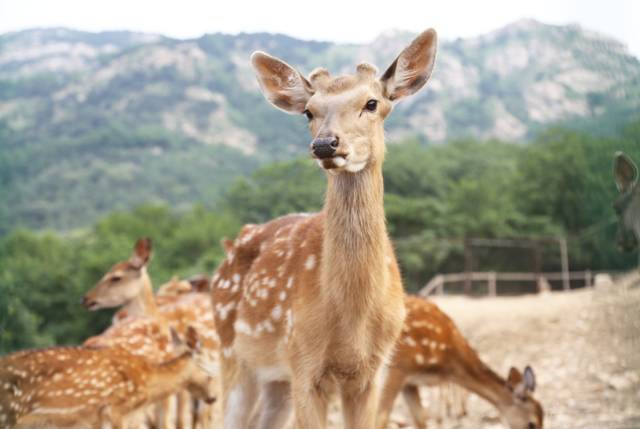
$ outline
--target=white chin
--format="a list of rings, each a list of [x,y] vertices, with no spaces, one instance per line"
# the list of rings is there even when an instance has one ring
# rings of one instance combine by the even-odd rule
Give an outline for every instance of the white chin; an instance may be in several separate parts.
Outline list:
[[[349,163],[349,164],[345,166],[345,170],[352,173],[356,173],[360,171],[366,166],[366,162],[357,162],[353,163]]]

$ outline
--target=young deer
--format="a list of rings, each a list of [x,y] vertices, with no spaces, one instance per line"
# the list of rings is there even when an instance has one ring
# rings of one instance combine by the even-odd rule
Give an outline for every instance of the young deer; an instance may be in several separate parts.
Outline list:
[[[379,408],[378,425],[380,429],[385,428],[397,394],[401,391],[414,419],[416,428],[425,429],[427,416],[421,404],[418,385],[434,385],[450,382],[456,383],[492,403],[499,411],[511,429],[541,429],[543,424],[543,411],[541,406],[532,396],[535,386],[535,377],[532,369],[527,366],[523,374],[512,367],[507,380],[500,377],[481,361],[478,355],[461,334],[451,319],[447,316],[434,304],[421,298],[407,296],[406,301],[407,317],[387,374]]]
[[[614,175],[617,186],[620,193],[614,204],[614,208],[618,216],[619,222],[617,241],[619,246],[626,251],[630,251],[636,248],[640,239],[640,186],[638,186],[638,169],[632,160],[625,154],[618,152],[615,157],[614,166]]]
[[[213,368],[218,366],[218,344],[214,326],[210,300],[207,293],[166,297],[160,301],[164,304],[160,308],[154,298],[151,280],[147,272],[147,265],[151,257],[152,247],[150,239],[141,237],[135,244],[133,253],[129,260],[118,263],[109,270],[94,288],[85,294],[82,302],[90,311],[104,308],[123,307],[114,317],[114,324],[103,333],[87,340],[84,345],[88,347],[121,347],[133,354],[145,356],[155,362],[164,361],[171,352],[169,329],[173,328],[181,335],[185,334],[187,324],[197,328],[201,334],[203,353]],[[191,422],[191,401],[182,392],[178,399],[179,406],[178,419],[181,426],[186,428]],[[170,427],[172,419],[169,400],[156,405],[156,421],[166,427]],[[176,286],[172,284],[164,288],[176,290]],[[212,408],[201,405],[206,410]]]
[[[312,155],[327,173],[328,185],[324,207],[319,214],[286,216],[260,226],[246,225],[235,242],[226,242],[227,256],[212,282],[215,322],[221,341],[225,428],[246,428],[259,387],[264,391],[256,423],[258,428],[279,427],[288,414],[285,403],[290,387],[297,429],[312,429],[325,427],[328,393],[336,390],[341,396],[345,428],[374,428],[378,396],[379,374],[401,329],[404,317],[403,288],[393,249],[387,234],[383,205],[382,165],[385,152],[383,122],[392,109],[392,103],[419,90],[427,81],[432,71],[436,52],[436,32],[430,29],[418,36],[398,57],[380,78],[376,78],[376,68],[367,64],[360,64],[355,75],[332,77],[325,69],[316,69],[307,79],[287,64],[262,52],[253,53],[251,60],[264,95],[275,106],[287,112],[307,115],[313,140],[310,146]]]
[[[121,348],[91,349],[80,347],[62,347],[18,352],[0,359],[0,426],[4,428],[36,429],[47,428],[100,428],[108,424],[114,429],[124,428],[124,422],[136,412],[151,403],[163,399],[179,388],[187,389],[195,395],[210,402],[215,401],[215,394],[211,389],[212,379],[200,357],[196,331],[191,328],[187,337],[188,350],[163,363],[153,363],[141,356],[133,355]]]

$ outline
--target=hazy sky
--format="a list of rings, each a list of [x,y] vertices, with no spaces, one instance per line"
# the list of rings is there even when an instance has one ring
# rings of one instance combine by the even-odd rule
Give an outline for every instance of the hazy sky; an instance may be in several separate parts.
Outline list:
[[[204,33],[219,32],[231,33],[264,31],[285,33],[299,38],[351,42],[366,42],[387,29],[403,29],[419,31],[427,27],[435,27],[441,36],[448,39],[477,35],[494,29],[521,18],[534,18],[543,22],[557,24],[578,23],[587,28],[613,36],[627,44],[635,55],[640,56],[640,0],[466,0],[415,1],[392,0],[381,1],[329,0],[318,1],[266,0],[252,2],[240,0],[207,1],[187,0],[117,0],[103,1],[81,0],[0,0],[0,32],[14,31],[26,28],[60,26],[92,31],[123,29],[159,33],[180,38],[198,37]]]

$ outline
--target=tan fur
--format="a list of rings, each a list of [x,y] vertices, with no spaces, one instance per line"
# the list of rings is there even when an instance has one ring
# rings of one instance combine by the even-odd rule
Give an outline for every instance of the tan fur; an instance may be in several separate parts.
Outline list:
[[[155,299],[152,284],[146,268],[151,255],[151,241],[143,238],[137,241],[130,259],[116,264],[108,271],[94,288],[85,294],[84,304],[91,309],[123,306],[114,317],[114,324],[102,334],[88,339],[83,344],[88,347],[120,347],[135,355],[144,356],[152,362],[158,363],[165,361],[172,352],[169,329],[173,327],[183,338],[189,325],[194,326],[201,334],[202,347],[212,367],[218,367],[218,346],[208,294],[192,293],[192,284],[175,278],[161,286],[162,293]],[[187,426],[186,417],[192,414],[191,407],[183,392],[178,411],[177,423],[170,412],[170,404],[169,400],[156,404],[154,413],[156,422],[161,427]],[[204,414],[210,415],[213,411],[211,406],[202,405]]]
[[[382,164],[385,152],[383,122],[391,108],[391,101],[386,98],[387,81],[375,79],[372,66],[359,66],[357,75],[332,78],[326,70],[316,70],[308,80],[284,62],[262,53],[254,53],[252,62],[265,96],[277,107],[292,113],[311,112],[310,131],[314,138],[339,136],[340,143],[333,158],[318,161],[329,172],[325,204],[321,213],[308,216],[292,215],[261,225],[248,225],[244,227],[212,281],[212,292],[216,322],[222,349],[222,370],[226,428],[246,428],[259,389],[263,394],[262,408],[258,412],[258,427],[266,429],[280,423],[282,414],[266,417],[270,406],[277,407],[271,393],[276,385],[289,382],[297,428],[312,429],[325,427],[327,398],[335,390],[342,398],[345,428],[369,429],[374,426],[378,396],[378,374],[400,331],[404,315],[403,290],[400,275],[386,228],[383,206]],[[435,32],[422,33],[417,40],[435,44]],[[370,99],[378,100],[377,110],[368,112],[365,107]]]
[[[119,347],[103,349],[88,349],[80,347],[58,347],[54,348],[18,352],[0,359],[0,426],[4,428],[57,428],[80,427],[98,428],[108,423],[113,428],[123,428],[125,420],[146,406],[166,397],[178,388],[187,389],[200,397],[212,400],[211,377],[198,365],[196,356],[189,352],[161,363],[153,363],[141,356],[134,355]]]
[[[427,300],[415,297],[406,297],[407,317],[393,357],[390,364],[381,399],[378,421],[378,428],[386,428],[387,421],[397,394],[401,391],[414,418],[416,427],[420,429],[426,428],[426,413],[421,404],[418,385],[439,385],[445,383],[454,383],[463,387],[485,399],[496,406],[511,429],[528,429],[530,423],[534,423],[536,429],[542,428],[543,413],[540,405],[533,397],[531,392],[523,387],[521,374],[515,368],[511,369],[509,381],[500,377],[481,361],[476,351],[471,347],[450,318],[443,313],[436,305]]]

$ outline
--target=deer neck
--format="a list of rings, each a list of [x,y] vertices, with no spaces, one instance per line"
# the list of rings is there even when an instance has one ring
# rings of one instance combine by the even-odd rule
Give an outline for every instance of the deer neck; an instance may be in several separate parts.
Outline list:
[[[349,313],[358,317],[376,296],[379,288],[385,285],[388,274],[385,262],[385,252],[387,236],[383,202],[383,181],[381,164],[376,163],[355,174],[342,173],[328,176],[328,186],[325,203],[325,226],[323,242],[321,274],[323,289],[332,299],[332,305],[336,304],[349,306]]]
[[[142,286],[138,294],[130,301],[126,304],[123,308],[127,315],[134,316],[146,316],[159,318],[159,312],[155,302],[151,280],[148,274],[146,267],[141,268],[141,278]]]
[[[175,387],[185,387],[188,381],[188,368],[191,362],[192,357],[190,353],[185,353],[167,362],[157,365],[149,378],[147,395],[153,402],[167,396],[177,389]]]
[[[475,357],[475,363],[472,365],[466,365],[465,373],[459,380],[461,385],[489,402],[493,405],[502,413],[508,408],[514,404],[513,392],[508,387],[506,381],[482,362],[479,358]]]

